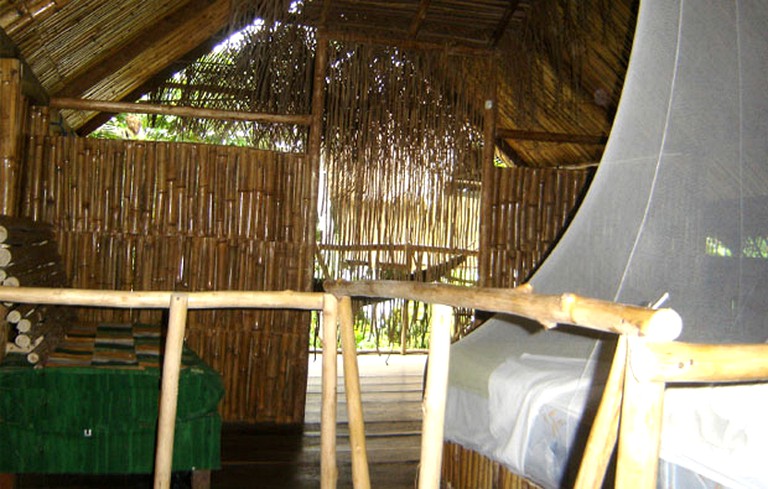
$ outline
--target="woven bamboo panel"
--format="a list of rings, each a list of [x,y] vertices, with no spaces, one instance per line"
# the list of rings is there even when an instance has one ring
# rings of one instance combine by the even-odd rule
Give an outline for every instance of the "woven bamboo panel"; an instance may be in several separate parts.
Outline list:
[[[74,287],[125,290],[310,290],[303,273],[309,256],[304,224],[309,214],[309,169],[304,156],[222,146],[35,136],[28,139],[23,205],[23,213],[54,224],[68,277]],[[190,311],[187,342],[206,362],[223,374],[227,390],[221,413],[225,419],[254,422],[301,423],[303,416],[307,355],[309,315],[300,311]],[[80,319],[102,321],[159,321],[160,311],[117,311],[94,308],[79,310]]]
[[[590,177],[589,170],[572,170],[505,168],[494,168],[492,180],[495,184],[492,196],[490,220],[489,250],[482,250],[490,254],[489,276],[486,283],[491,287],[515,287],[525,282],[556,242],[575,211]]]
[[[463,447],[457,444],[446,442],[443,449],[442,480],[443,487],[454,489],[541,489],[539,486],[511,472],[504,466],[487,458],[476,452]]]

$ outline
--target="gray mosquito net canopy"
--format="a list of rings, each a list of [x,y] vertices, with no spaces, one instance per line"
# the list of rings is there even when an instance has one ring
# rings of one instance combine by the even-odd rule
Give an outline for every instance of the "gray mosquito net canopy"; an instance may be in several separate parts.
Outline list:
[[[571,227],[531,281],[538,292],[547,293],[570,291],[629,304],[649,304],[669,293],[667,305],[680,313],[685,323],[681,340],[699,342],[764,342],[768,337],[768,142],[768,18],[765,1],[648,1],[642,2],[628,73],[610,139],[595,179]]]

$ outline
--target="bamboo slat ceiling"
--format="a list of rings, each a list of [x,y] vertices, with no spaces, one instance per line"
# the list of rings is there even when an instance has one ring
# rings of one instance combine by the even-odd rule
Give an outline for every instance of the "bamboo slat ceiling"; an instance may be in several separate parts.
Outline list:
[[[620,93],[634,25],[635,0],[598,0],[563,2],[554,0],[304,0],[298,19],[287,14],[292,1],[283,0],[281,11],[273,17],[323,27],[331,39],[367,43],[388,43],[409,48],[441,49],[494,59],[499,80],[497,146],[508,161],[521,166],[546,167],[590,164],[599,160]],[[243,11],[264,16],[264,5],[279,5],[268,0],[23,0],[0,0],[0,26],[6,35],[0,41],[5,56],[21,54],[44,89],[51,97],[77,97],[111,101],[134,100],[210,47],[228,31],[231,19],[243,20]],[[64,112],[69,125],[83,134],[93,130],[106,117],[94,113],[72,111]],[[488,73],[467,73],[467,82],[481,87],[488,84]]]

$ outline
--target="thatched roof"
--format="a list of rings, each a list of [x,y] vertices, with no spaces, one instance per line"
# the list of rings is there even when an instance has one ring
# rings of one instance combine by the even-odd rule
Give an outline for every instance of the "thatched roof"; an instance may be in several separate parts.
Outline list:
[[[35,77],[47,96],[131,102],[209,49],[235,27],[258,16],[284,22],[298,22],[323,29],[331,39],[366,44],[389,44],[406,49],[431,50],[491,60],[499,80],[497,145],[502,155],[516,165],[542,167],[590,164],[598,161],[616,108],[634,27],[634,0],[600,0],[563,2],[547,0],[310,0],[295,2],[284,0],[19,0],[0,0],[0,27],[5,33],[0,42],[5,56],[20,54],[32,70],[27,76],[31,87]],[[90,132],[106,119],[95,113],[65,111],[68,124],[82,134]],[[462,75],[480,99],[489,76],[486,70],[471,69]]]

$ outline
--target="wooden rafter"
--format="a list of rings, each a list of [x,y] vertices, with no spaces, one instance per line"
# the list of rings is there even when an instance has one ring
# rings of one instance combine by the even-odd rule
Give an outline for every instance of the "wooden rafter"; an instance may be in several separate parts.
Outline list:
[[[419,8],[417,13],[410,25],[409,32],[409,37],[412,39],[416,39],[418,35],[420,29],[426,17],[427,12],[430,4],[430,0],[421,0],[419,4]]]
[[[484,47],[479,47],[463,44],[431,42],[400,38],[396,36],[391,36],[364,34],[350,31],[329,31],[327,34],[330,40],[346,42],[354,42],[365,44],[383,45],[397,47],[405,49],[411,49],[428,51],[433,50],[445,51],[452,54],[459,54],[473,56],[488,56],[492,51]]]
[[[607,136],[601,135],[594,135],[572,134],[550,132],[521,130],[505,128],[497,128],[496,133],[496,137],[500,139],[508,139],[522,141],[531,141],[578,144],[599,145],[604,145],[607,141]]]
[[[169,62],[192,48],[207,38],[219,31],[226,22],[230,7],[230,0],[190,0],[186,4],[135,35],[132,39],[110,51],[106,51],[99,57],[94,59],[80,71],[79,75],[68,81],[66,85],[55,93],[56,97],[75,97],[84,95],[95,86],[107,82],[115,74],[129,67],[139,73],[147,70],[148,66],[139,61],[146,58],[163,59]],[[170,55],[162,56],[156,53],[162,51],[169,52]],[[169,43],[170,38],[176,40],[176,44]],[[158,68],[164,67],[159,63]]]
[[[520,2],[519,0],[510,0],[508,6],[494,31],[489,39],[489,47],[493,48],[497,46],[500,40],[507,28]]]

